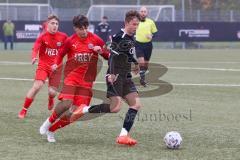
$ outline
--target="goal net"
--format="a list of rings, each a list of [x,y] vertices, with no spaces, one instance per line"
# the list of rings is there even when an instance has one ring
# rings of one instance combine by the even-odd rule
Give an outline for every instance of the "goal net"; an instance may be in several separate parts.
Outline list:
[[[135,5],[92,5],[89,9],[87,15],[90,21],[100,21],[103,16],[107,16],[109,21],[123,21],[125,16],[125,13],[130,10],[139,10],[141,6]],[[175,21],[175,6],[173,5],[147,5],[148,13],[149,17],[156,21]]]

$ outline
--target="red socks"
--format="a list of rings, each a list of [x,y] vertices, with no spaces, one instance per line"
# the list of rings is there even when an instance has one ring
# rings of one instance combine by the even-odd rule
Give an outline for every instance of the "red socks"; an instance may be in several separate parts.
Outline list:
[[[49,118],[50,123],[54,123],[58,118],[58,116],[54,110],[52,114]]]
[[[26,97],[25,100],[23,107],[26,109],[28,109],[32,103],[33,101],[33,99],[31,98]]]
[[[70,124],[70,122],[69,118],[65,117],[62,118],[52,125],[49,129],[49,131],[54,132],[58,129],[61,128],[65,127],[66,125]]]
[[[48,110],[52,110],[52,109],[54,105],[54,97],[50,96],[49,95],[48,102]]]

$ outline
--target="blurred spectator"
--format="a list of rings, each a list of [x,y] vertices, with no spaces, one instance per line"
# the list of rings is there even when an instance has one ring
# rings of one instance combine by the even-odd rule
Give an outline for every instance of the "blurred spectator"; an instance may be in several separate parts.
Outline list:
[[[96,29],[96,34],[101,38],[102,38],[105,43],[110,40],[111,40],[111,34],[110,36],[111,32],[111,29],[109,23],[106,21],[108,20],[107,16],[103,16],[101,21],[98,25]]]
[[[7,43],[10,42],[11,44],[11,50],[13,50],[14,33],[15,27],[14,23],[10,21],[12,20],[8,19],[3,25],[2,28],[4,36],[4,49],[7,50]]]

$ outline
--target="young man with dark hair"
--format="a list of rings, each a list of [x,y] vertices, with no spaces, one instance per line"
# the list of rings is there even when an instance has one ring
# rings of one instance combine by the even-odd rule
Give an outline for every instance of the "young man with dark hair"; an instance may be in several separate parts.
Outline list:
[[[44,84],[47,78],[49,79],[50,75],[52,74],[52,70],[51,67],[54,63],[54,61],[60,50],[64,45],[66,38],[67,40],[67,35],[64,33],[58,31],[59,23],[59,18],[55,15],[49,15],[48,19],[47,20],[47,26],[48,30],[44,33],[39,36],[35,42],[34,45],[32,52],[32,64],[36,63],[39,56],[39,61],[37,70],[36,71],[35,80],[32,87],[28,92],[27,94],[22,108],[18,115],[19,118],[22,119],[26,116],[27,112],[35,97]],[[56,91],[51,87],[49,87],[48,90],[49,97],[48,100],[48,109],[51,110],[54,105],[54,98],[56,95]]]
[[[48,142],[55,142],[54,132],[59,129],[71,123],[81,117],[84,114],[74,114],[79,116],[73,120],[71,119],[72,115],[77,111],[81,110],[81,113],[85,113],[85,110],[83,110],[83,106],[88,106],[91,100],[92,96],[92,91],[93,83],[95,80],[97,72],[97,68],[98,56],[100,55],[107,60],[109,56],[109,52],[105,49],[103,40],[96,35],[88,31],[87,30],[89,23],[87,17],[83,15],[78,15],[73,18],[73,25],[75,33],[70,37],[66,41],[66,43],[63,49],[59,54],[52,68],[54,70],[56,70],[65,55],[67,54],[67,60],[66,65],[64,71],[64,84],[60,94],[58,98],[61,100],[54,109],[52,115],[44,122],[40,128],[40,134],[45,135],[46,133]]]
[[[148,13],[147,7],[141,7],[139,14],[140,13],[141,20],[139,24],[139,26],[136,32],[136,55],[138,59],[138,62],[140,66],[140,84],[145,87],[147,86],[147,84],[145,80],[145,74],[148,69],[148,67],[150,59],[152,52],[153,47],[152,42],[153,35],[157,32],[157,29],[155,23],[152,19],[148,18],[147,19]]]

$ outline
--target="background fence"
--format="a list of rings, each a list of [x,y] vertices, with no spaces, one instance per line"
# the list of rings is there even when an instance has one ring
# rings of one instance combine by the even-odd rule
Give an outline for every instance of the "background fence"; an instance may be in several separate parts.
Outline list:
[[[200,22],[204,21],[209,22],[209,21],[224,22],[240,22],[240,10],[239,12],[240,4],[240,0],[131,0],[133,1],[125,0],[120,1],[116,0],[0,0],[1,5],[0,8],[0,20],[4,20],[8,17],[13,20],[44,20],[49,12],[53,12],[57,14],[62,20],[66,21],[72,19],[73,15],[82,14],[87,14],[88,10],[91,5],[107,5],[105,4],[112,5],[174,5],[176,10],[175,13],[175,21],[195,21]],[[13,6],[12,3],[17,3],[26,6]],[[30,6],[26,3],[32,3],[36,6]],[[169,21],[166,19],[159,19],[159,21]]]
[[[225,22],[231,24],[225,24],[233,27],[229,28],[233,31],[225,41],[222,39],[217,43],[211,43],[195,39],[192,41],[191,39],[186,42],[177,42],[179,39],[173,39],[174,43],[168,42],[162,47],[171,48],[181,47],[198,48],[215,48],[224,47],[222,48],[234,47],[239,48],[239,32],[238,28],[240,20],[240,0],[130,0],[120,0],[122,1],[114,0],[0,0],[0,25],[8,18],[21,25],[17,25],[17,27],[21,32],[23,30],[25,35],[24,27],[26,22],[39,25],[44,21],[49,13],[54,13],[58,15],[62,22],[71,21],[73,16],[79,14],[87,14],[90,6],[97,5],[125,5],[127,6],[132,5],[136,6],[147,5],[157,6],[162,5],[173,5],[175,9],[174,12],[174,22],[215,22],[216,25]],[[161,15],[162,16],[156,20],[161,23],[172,21],[171,15],[166,12]],[[117,20],[118,21],[123,21],[118,18],[114,18],[113,15],[117,15],[118,10],[114,10],[112,13],[108,13],[109,19],[111,21]],[[168,33],[160,27],[159,34],[159,38],[163,37],[162,33]],[[99,15],[98,17],[91,21],[91,23],[96,23],[101,20]],[[176,35],[180,32],[178,28],[174,28]],[[198,25],[197,27],[190,28],[194,30],[194,32],[199,29]],[[67,23],[61,23],[61,27],[66,28],[64,24],[69,24]],[[2,32],[0,32],[0,42],[2,39]],[[216,30],[215,26],[209,30]],[[220,34],[225,33],[223,28],[223,32],[217,32]],[[214,37],[211,33],[208,38]],[[161,45],[166,43],[160,42],[162,43],[156,43]],[[221,26],[216,26],[220,29],[221,29]],[[175,33],[172,30],[168,32]],[[31,42],[36,39],[30,39]],[[214,41],[214,39],[209,39],[210,41]],[[151,13],[150,16],[154,16]],[[203,28],[204,25],[199,28]],[[229,41],[235,41],[234,43]]]

